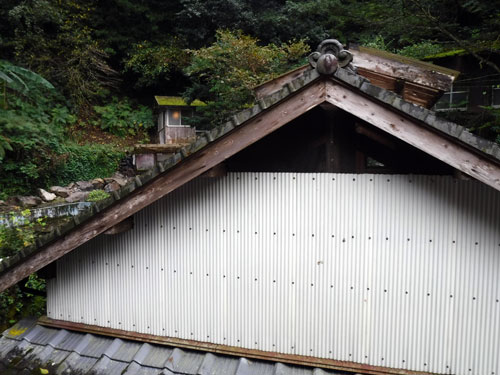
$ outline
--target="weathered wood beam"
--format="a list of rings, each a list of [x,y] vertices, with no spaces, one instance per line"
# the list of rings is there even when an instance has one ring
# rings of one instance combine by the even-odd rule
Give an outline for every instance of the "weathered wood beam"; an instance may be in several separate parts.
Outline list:
[[[174,167],[120,200],[110,207],[90,218],[75,229],[47,245],[22,262],[0,276],[0,292],[8,288],[29,275],[63,256],[79,246],[95,237],[188,182],[252,144],[256,142],[306,112],[325,101],[325,81],[316,81],[277,104],[264,111],[242,124],[226,135],[215,140]]]
[[[384,74],[393,77],[403,79],[407,81],[434,88],[438,90],[448,91],[459,72],[429,63],[375,49],[364,47],[358,47],[348,50],[353,54],[354,58],[352,63],[355,66],[372,72]]]
[[[359,118],[421,150],[486,184],[500,191],[500,164],[470,149],[465,145],[460,144],[458,140],[451,140],[449,136],[432,130],[422,123],[385,106],[371,98],[363,95],[335,80],[330,80],[326,86],[326,100],[334,105],[351,113]]]

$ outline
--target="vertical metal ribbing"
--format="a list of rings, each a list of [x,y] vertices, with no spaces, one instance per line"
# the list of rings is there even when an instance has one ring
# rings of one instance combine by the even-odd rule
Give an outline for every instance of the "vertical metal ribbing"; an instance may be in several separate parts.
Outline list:
[[[478,183],[436,176],[287,173],[230,173],[225,177],[195,180],[135,215],[135,230],[113,236],[100,236],[58,261],[57,279],[48,282],[48,314],[53,318],[158,335],[162,335],[248,348],[439,373],[470,374],[499,373],[500,293],[500,197],[498,192]]]

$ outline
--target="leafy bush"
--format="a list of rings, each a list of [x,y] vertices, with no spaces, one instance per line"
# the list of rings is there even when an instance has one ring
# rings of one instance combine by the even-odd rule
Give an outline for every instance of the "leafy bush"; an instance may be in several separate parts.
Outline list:
[[[99,190],[94,190],[89,193],[86,200],[90,202],[96,202],[110,197],[110,194],[109,194],[103,190],[97,189]]]
[[[194,122],[203,127],[209,127],[217,125],[225,120],[228,116],[254,101],[253,91],[254,87],[283,73],[305,62],[304,55],[309,52],[309,48],[303,40],[286,43],[279,46],[273,44],[258,46],[258,40],[238,32],[219,30],[216,35],[216,42],[208,47],[189,51],[192,58],[191,63],[185,70],[186,74],[191,77],[193,84],[184,94],[192,100],[196,98],[206,101],[208,105],[200,108],[202,119]]]
[[[92,121],[93,125],[98,126],[102,129],[118,136],[135,135],[139,130],[152,128],[154,126],[152,110],[150,108],[140,105],[134,108],[128,99],[118,100],[115,96],[111,103],[104,106],[94,106],[94,109],[99,116],[99,119]]]
[[[180,73],[184,67],[188,65],[189,61],[189,55],[185,50],[181,49],[178,39],[172,39],[168,42],[161,45],[154,45],[147,41],[136,44],[125,62],[125,70],[133,72],[140,76],[136,84],[137,87],[143,87],[154,86],[159,80],[168,80],[173,72]]]
[[[38,317],[45,314],[46,304],[46,298],[42,296],[23,291],[17,285],[0,294],[0,331],[3,331],[23,317],[28,316]],[[38,278],[36,274],[32,274],[24,284],[26,287],[43,292],[45,291],[45,280]]]

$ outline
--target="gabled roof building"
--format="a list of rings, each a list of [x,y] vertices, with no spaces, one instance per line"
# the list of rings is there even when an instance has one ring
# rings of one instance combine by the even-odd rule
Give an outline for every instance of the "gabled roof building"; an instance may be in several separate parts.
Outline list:
[[[120,353],[125,342],[138,350],[123,356],[121,371],[129,371],[127,365],[142,366],[144,357],[157,348],[162,359],[147,373],[294,373],[349,372],[367,374],[500,374],[500,146],[478,137],[458,125],[441,120],[432,111],[403,99],[395,92],[376,86],[356,72],[354,56],[335,40],[325,40],[310,57],[311,68],[271,83],[254,107],[246,109],[170,157],[67,226],[39,240],[37,245],[0,264],[0,289],[8,288],[31,273],[39,270],[48,280],[47,315],[35,324],[25,321],[3,334],[0,356],[5,366],[15,366],[15,358],[23,358],[22,363],[52,364],[55,372],[110,373],[93,366],[101,361],[98,355],[85,358],[95,363],[83,372],[70,358],[82,358],[83,344],[61,345],[72,334],[76,340],[121,340],[101,352]],[[201,363],[195,370],[171,366],[188,351]],[[33,337],[45,331],[52,338],[36,344]],[[67,352],[58,361],[48,345]],[[238,367],[240,362],[257,364],[253,367]],[[226,360],[232,370],[221,370]]]

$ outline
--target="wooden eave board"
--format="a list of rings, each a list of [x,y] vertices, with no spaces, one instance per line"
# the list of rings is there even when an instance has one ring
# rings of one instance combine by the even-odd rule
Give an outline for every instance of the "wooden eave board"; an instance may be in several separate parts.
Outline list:
[[[353,65],[370,71],[401,79],[443,91],[448,91],[459,72],[416,60],[406,58],[402,56],[385,53],[376,53],[377,50],[361,48],[359,50],[351,49],[350,51],[353,55]]]
[[[278,91],[259,100],[258,104],[235,115],[231,121],[213,130],[143,175],[137,176],[134,182],[122,188],[111,197],[94,206],[94,210],[75,217],[73,222],[67,226],[38,239],[36,246],[24,250],[0,264],[0,291],[4,290],[112,227],[259,140],[316,106],[328,102],[362,119],[376,127],[408,143],[489,185],[500,191],[500,146],[469,133],[460,126],[438,119],[433,112],[405,101],[392,92],[373,85],[360,76],[339,68],[333,77],[320,77],[315,70],[306,72],[298,78],[288,83]]]

